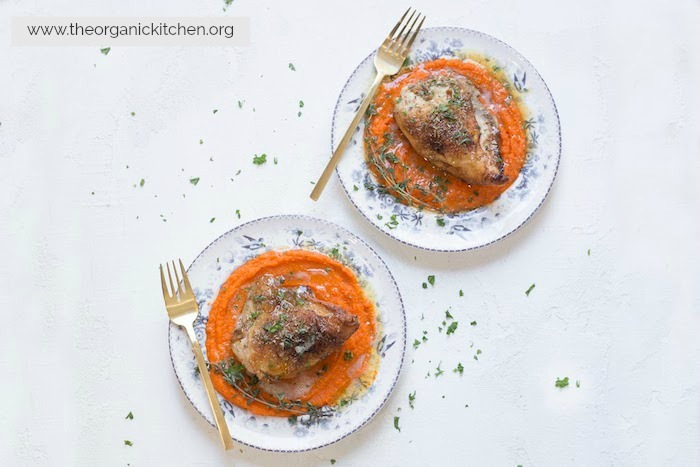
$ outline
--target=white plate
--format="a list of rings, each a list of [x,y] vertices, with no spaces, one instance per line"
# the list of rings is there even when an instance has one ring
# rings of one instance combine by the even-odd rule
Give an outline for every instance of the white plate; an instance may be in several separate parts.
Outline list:
[[[219,396],[233,439],[237,442],[264,450],[290,452],[315,449],[337,441],[351,434],[367,423],[383,406],[397,382],[403,363],[406,344],[406,320],[402,300],[394,278],[383,261],[369,245],[343,228],[325,221],[304,216],[287,215],[263,218],[243,224],[218,238],[199,255],[187,270],[200,308],[200,317],[195,324],[195,331],[206,355],[206,335],[205,328],[211,305],[221,287],[232,271],[250,259],[269,250],[304,249],[328,253],[332,248],[337,247],[343,262],[353,269],[361,283],[366,281],[376,304],[380,326],[376,344],[380,359],[377,376],[367,393],[332,417],[312,426],[291,425],[286,418],[259,416],[231,404]],[[185,332],[171,323],[169,331],[170,354],[176,375],[185,394],[195,408],[210,424],[214,424],[203,385],[196,371],[194,356]]]
[[[464,53],[477,53],[491,58],[493,64],[501,67],[514,84],[515,91],[521,97],[533,120],[528,130],[529,142],[527,160],[519,176],[510,188],[491,204],[474,210],[446,216],[427,211],[421,211],[397,202],[393,196],[366,189],[365,182],[377,183],[365,162],[363,141],[364,123],[360,124],[347,151],[337,168],[339,179],[350,200],[365,218],[377,228],[397,240],[416,247],[437,251],[464,251],[484,246],[506,237],[525,223],[537,210],[543,202],[554,180],[560,159],[561,141],[559,118],[553,98],[541,76],[527,60],[510,46],[488,35],[464,28],[438,27],[421,30],[410,56],[413,63],[454,56]],[[331,148],[340,139],[353,118],[361,100],[374,78],[373,52],[354,71],[341,92],[334,112]],[[399,225],[391,229],[387,222],[390,215],[395,215]],[[445,227],[437,225],[437,216],[445,218]]]

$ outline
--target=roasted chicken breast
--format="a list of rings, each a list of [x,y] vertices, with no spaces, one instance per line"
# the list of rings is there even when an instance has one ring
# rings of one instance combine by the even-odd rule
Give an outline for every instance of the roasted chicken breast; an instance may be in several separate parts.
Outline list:
[[[451,71],[442,70],[430,74],[422,80],[406,85],[402,90],[395,106],[395,118],[399,127],[416,151],[430,163],[470,184],[487,185],[498,185],[506,182],[507,178],[504,174],[504,165],[500,154],[498,122],[479,98],[479,92],[466,77]]]
[[[284,278],[264,275],[249,287],[248,296],[232,337],[232,350],[248,372],[266,380],[280,380],[292,378],[307,370],[339,348],[359,327],[358,317],[337,306],[317,300],[307,287],[285,288],[283,284]]]

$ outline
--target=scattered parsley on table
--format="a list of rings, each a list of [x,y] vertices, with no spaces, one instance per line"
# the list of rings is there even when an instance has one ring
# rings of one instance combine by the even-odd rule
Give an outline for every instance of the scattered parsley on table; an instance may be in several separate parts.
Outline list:
[[[133,443],[129,440],[124,440],[124,444],[128,446],[133,446]]]
[[[429,275],[427,279],[429,284],[433,286],[435,285],[435,276],[433,275]]]
[[[261,165],[267,162],[267,155],[265,154],[261,154],[259,157],[256,153],[253,158],[253,163],[257,165]]]
[[[565,377],[562,379],[557,378],[555,385],[556,387],[562,389],[568,386],[569,384],[569,378],[567,377]]]
[[[189,179],[190,183],[196,186],[199,182],[200,181],[200,177],[193,177]]]
[[[457,321],[453,321],[449,326],[447,329],[446,334],[448,335],[453,334],[456,330],[458,326],[458,322]]]
[[[125,418],[131,420],[133,420],[134,417],[132,412],[130,411]]]
[[[110,52],[111,48],[112,47],[108,47],[104,48],[101,48],[100,51],[102,54],[106,55]]]
[[[455,373],[457,373],[461,375],[463,374],[464,368],[460,361],[457,366],[453,371]]]
[[[412,409],[414,408],[414,403],[416,395],[416,391],[414,389],[414,392],[408,394],[409,407]]]
[[[394,419],[394,428],[400,432],[401,430],[399,426],[399,421],[400,417],[399,416],[395,416]]]
[[[529,296],[531,292],[535,287],[535,286],[534,282],[525,292],[526,296]]]
[[[288,66],[291,71],[296,71],[296,69],[294,65],[290,62]]]

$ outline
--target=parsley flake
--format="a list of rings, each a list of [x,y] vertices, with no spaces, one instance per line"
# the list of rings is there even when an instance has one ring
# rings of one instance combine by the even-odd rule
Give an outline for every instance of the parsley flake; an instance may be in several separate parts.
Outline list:
[[[414,407],[414,403],[416,395],[416,391],[412,392],[414,393],[409,393],[408,396],[409,406],[412,410]]]
[[[453,321],[449,326],[447,329],[446,334],[449,335],[454,333],[457,328],[458,324],[458,322],[457,321]]]
[[[296,71],[296,69],[294,65],[290,62],[288,66],[291,71]]]
[[[261,165],[267,162],[267,156],[266,154],[262,154],[259,156],[256,154],[253,158],[253,163],[257,165]]]
[[[132,412],[130,411],[125,418],[131,420],[133,420],[134,417]]]
[[[535,287],[535,286],[534,282],[525,292],[526,296],[529,296],[531,292]]]
[[[111,48],[112,47],[107,47],[105,48],[101,48],[100,51],[102,54],[106,55],[110,52]]]
[[[556,387],[562,389],[568,386],[569,384],[569,378],[567,377],[565,377],[562,379],[557,378],[555,385]]]
[[[200,177],[193,177],[189,179],[190,183],[196,186],[199,182],[200,181]]]
[[[128,446],[133,446],[133,445],[132,441],[128,440],[124,440],[124,444]]]
[[[433,286],[435,285],[435,276],[433,275],[429,275],[427,279],[429,284]]]
[[[463,374],[464,368],[460,361],[457,366],[453,371],[455,373],[457,373],[461,375]]]
[[[400,417],[399,416],[395,416],[394,419],[394,428],[400,432],[401,432],[401,430],[399,426],[399,421]]]

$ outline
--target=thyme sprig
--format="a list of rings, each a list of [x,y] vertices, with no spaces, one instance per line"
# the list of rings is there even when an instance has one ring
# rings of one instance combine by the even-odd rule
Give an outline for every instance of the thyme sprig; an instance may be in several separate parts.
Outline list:
[[[308,402],[287,400],[282,393],[275,395],[276,401],[267,400],[261,396],[261,389],[257,387],[259,380],[258,376],[248,374],[242,364],[231,358],[217,363],[211,364],[211,368],[220,373],[226,382],[240,392],[248,401],[248,405],[255,401],[275,410],[287,412],[292,414],[289,418],[290,423],[294,424],[298,422],[307,426],[317,423],[323,419],[331,417],[337,412],[336,406],[316,406]]]
[[[412,191],[416,191],[427,197],[432,195],[436,203],[441,204],[444,200],[444,196],[447,190],[447,180],[441,177],[437,177],[430,182],[429,188],[437,188],[432,193],[418,183],[413,183],[406,178],[399,182],[396,176],[398,167],[402,170],[405,176],[409,168],[407,164],[399,159],[391,148],[394,142],[393,137],[390,133],[384,134],[384,140],[382,145],[375,149],[377,139],[369,135],[369,121],[367,121],[365,142],[367,146],[367,152],[369,163],[375,168],[377,173],[385,183],[385,187],[379,187],[384,191],[392,194],[410,206],[423,208],[434,209],[430,204],[414,195]]]

